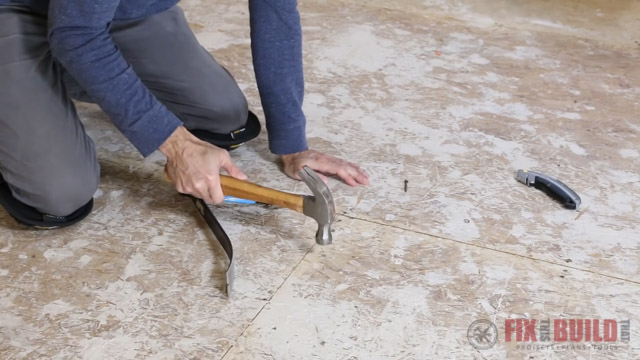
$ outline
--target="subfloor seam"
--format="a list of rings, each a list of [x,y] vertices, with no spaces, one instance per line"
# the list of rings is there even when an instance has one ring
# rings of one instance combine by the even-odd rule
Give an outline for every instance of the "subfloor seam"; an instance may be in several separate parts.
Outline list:
[[[468,246],[512,256],[557,266],[583,272],[632,283],[640,286],[640,282],[622,278],[616,276],[600,273],[563,264],[510,252],[482,246],[426,232],[395,225],[383,223],[346,214],[339,215],[354,220],[361,221],[389,228],[392,228],[426,236],[456,243],[464,246]],[[270,304],[273,298],[287,282],[296,270],[316,245],[314,243],[305,253],[295,265],[259,310],[243,329],[235,340],[236,344],[247,330],[261,314],[267,305]],[[219,360],[224,360],[235,345],[231,345]]]
[[[595,271],[567,265],[533,257],[487,247],[458,240],[440,235],[433,234],[423,231],[407,228],[401,226],[383,223],[373,220],[365,219],[346,214],[340,214],[340,215],[350,219],[361,221],[382,226],[410,232],[435,238],[481,249],[513,256],[562,267],[614,279],[615,279],[631,283],[636,285],[640,285],[640,281],[636,281],[619,277],[613,275],[600,273]]]
[[[244,334],[249,327],[253,324],[255,320],[262,312],[268,304],[270,304],[273,298],[280,290],[300,265],[308,255],[314,248],[317,245],[314,243],[304,254],[287,275],[280,284],[277,288],[265,302],[259,310],[243,329],[242,331],[235,340],[236,344]],[[228,354],[234,347],[233,343],[229,348],[222,356],[219,360],[224,360]]]

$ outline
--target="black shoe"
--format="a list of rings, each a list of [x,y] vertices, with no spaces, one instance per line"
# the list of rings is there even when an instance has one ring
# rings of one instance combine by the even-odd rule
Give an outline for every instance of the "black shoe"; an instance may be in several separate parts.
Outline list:
[[[257,137],[260,132],[261,128],[260,122],[255,114],[249,111],[247,121],[244,127],[241,128],[230,133],[224,134],[214,133],[206,130],[198,129],[188,129],[192,134],[202,140],[230,151],[237,148],[246,142]]]
[[[93,199],[79,209],[66,216],[55,216],[42,213],[38,211],[34,208],[25,204],[14,198],[9,187],[0,174],[0,203],[9,214],[19,223],[23,225],[40,229],[53,229],[65,227],[72,225],[82,220],[91,212],[93,205]]]

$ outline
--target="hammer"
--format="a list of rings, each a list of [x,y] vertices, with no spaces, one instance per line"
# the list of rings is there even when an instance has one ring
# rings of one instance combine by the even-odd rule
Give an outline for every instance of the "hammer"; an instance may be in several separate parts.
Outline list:
[[[313,196],[288,193],[265,187],[249,182],[237,179],[224,175],[220,175],[221,186],[224,194],[240,198],[252,200],[257,202],[290,209],[296,211],[314,219],[318,224],[318,229],[316,235],[316,243],[320,245],[327,245],[332,243],[331,226],[335,218],[335,209],[333,197],[328,187],[313,170],[306,166],[298,174],[314,194]]]

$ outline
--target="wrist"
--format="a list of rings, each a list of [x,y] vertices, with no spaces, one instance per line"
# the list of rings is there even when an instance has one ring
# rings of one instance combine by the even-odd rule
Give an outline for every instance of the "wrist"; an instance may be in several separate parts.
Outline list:
[[[302,151],[293,153],[285,154],[281,154],[280,156],[283,162],[287,162],[287,161],[292,159],[298,156],[306,151],[306,150]]]
[[[170,158],[181,151],[179,150],[194,136],[183,126],[179,126],[165,141],[158,149],[167,157]]]
[[[302,152],[294,152],[296,153],[283,154],[279,155],[284,159],[285,158],[290,158],[295,156],[301,153]]]

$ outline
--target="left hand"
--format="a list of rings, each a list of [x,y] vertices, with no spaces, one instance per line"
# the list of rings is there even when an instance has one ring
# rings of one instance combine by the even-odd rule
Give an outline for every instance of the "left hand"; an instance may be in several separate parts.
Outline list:
[[[292,154],[282,155],[282,160],[284,167],[284,172],[293,179],[300,180],[298,173],[305,165],[318,172],[328,175],[337,175],[349,185],[353,186],[369,184],[369,175],[361,169],[358,165],[324,153],[309,149],[304,151]],[[323,180],[327,183],[327,178],[320,174]]]

